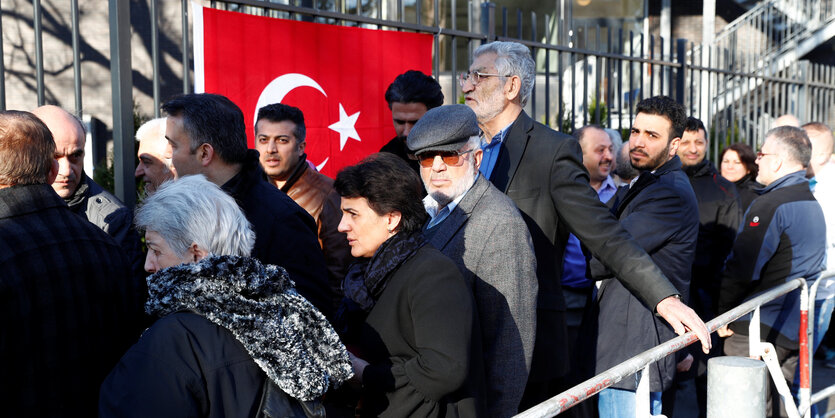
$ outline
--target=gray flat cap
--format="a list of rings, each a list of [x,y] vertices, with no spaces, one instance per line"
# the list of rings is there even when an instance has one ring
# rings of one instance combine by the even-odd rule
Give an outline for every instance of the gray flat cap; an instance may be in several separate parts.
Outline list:
[[[480,131],[475,113],[467,105],[457,104],[437,107],[429,110],[422,116],[411,130],[407,138],[407,146],[411,152],[417,154],[428,151],[454,151],[459,149],[468,141],[470,137],[479,135]]]

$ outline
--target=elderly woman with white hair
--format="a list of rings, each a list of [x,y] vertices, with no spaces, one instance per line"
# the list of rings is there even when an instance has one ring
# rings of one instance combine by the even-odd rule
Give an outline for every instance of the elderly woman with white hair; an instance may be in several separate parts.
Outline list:
[[[233,199],[202,176],[187,176],[172,182],[166,182],[137,209],[135,220],[137,228],[144,231],[148,248],[145,269],[152,274],[147,279],[149,291],[146,312],[159,318],[123,357],[101,386],[100,416],[168,417],[175,416],[223,417],[228,416],[317,416],[325,414],[318,399],[332,385],[336,385],[351,377],[351,366],[346,349],[322,314],[297,293],[284,268],[263,264],[249,256],[255,237],[249,223]]]

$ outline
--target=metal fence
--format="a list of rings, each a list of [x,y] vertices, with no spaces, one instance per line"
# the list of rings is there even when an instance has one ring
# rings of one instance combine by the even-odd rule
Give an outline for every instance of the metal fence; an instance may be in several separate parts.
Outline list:
[[[814,318],[813,308],[815,295],[808,293],[807,282],[805,278],[797,278],[764,292],[715,318],[706,324],[711,333],[749,313],[753,313],[749,326],[749,336],[750,354],[753,359],[764,355],[767,347],[773,354],[773,345],[760,341],[759,310],[761,305],[794,291],[799,288],[801,319],[799,330],[799,344],[801,348],[799,361],[800,377],[799,395],[800,405],[796,405],[774,356],[764,356],[772,377],[790,417],[810,416],[810,406],[821,401],[835,392],[835,384],[811,395],[811,348],[809,342],[813,340],[814,321],[805,321],[806,316]],[[517,415],[517,417],[532,418],[550,417],[555,416],[592,397],[604,389],[636,373],[640,373],[636,403],[636,416],[650,417],[648,371],[651,364],[699,340],[693,332],[688,333],[661,344],[635,356]],[[817,288],[817,284],[831,278],[833,274],[826,274],[815,281],[813,288]]]
[[[671,40],[621,27],[574,25],[564,0],[551,13],[539,15],[475,0],[241,0],[236,2],[203,1],[204,6],[273,17],[388,30],[409,31],[434,34],[433,73],[442,85],[448,104],[458,101],[460,93],[455,74],[468,68],[472,50],[481,43],[498,39],[520,42],[531,47],[538,66],[534,91],[526,109],[533,118],[566,133],[592,122],[628,133],[638,100],[665,93],[686,106],[689,113],[705,121],[712,140],[709,155],[713,160],[725,145],[742,141],[757,147],[776,116],[791,112],[805,121],[817,120],[835,126],[835,68],[796,60],[780,67],[720,45],[705,48],[683,39]],[[116,194],[128,204],[135,202],[134,166],[134,103],[145,100],[158,116],[160,102],[173,93],[193,91],[189,10],[192,6],[186,1],[108,0],[109,22],[92,22],[94,13],[84,13],[79,20],[79,0],[72,0],[68,9],[61,9],[63,1],[3,2],[0,25],[3,35],[4,60],[0,63],[0,108],[9,105],[30,109],[47,102],[71,108],[80,116],[90,113],[82,106],[93,98],[101,100],[99,85],[85,84],[87,60],[105,58],[109,67],[112,111],[94,115],[113,128]],[[50,58],[57,54],[54,48],[44,53],[43,33],[61,39],[71,57],[60,71],[50,68]],[[83,36],[85,29],[101,25],[110,38],[109,51],[103,52],[91,48],[92,36]],[[18,29],[22,45],[11,43],[6,34]],[[17,48],[30,52],[25,59],[12,59]],[[101,2],[86,2],[86,7],[102,9]],[[8,97],[9,86],[15,86],[15,97]],[[136,59],[139,52],[147,53],[149,59]],[[832,0],[820,1],[828,8]]]

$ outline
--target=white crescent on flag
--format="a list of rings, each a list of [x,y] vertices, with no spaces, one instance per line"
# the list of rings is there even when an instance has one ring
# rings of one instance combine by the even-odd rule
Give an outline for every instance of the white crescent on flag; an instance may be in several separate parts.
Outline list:
[[[327,98],[327,95],[320,85],[314,80],[306,75],[295,73],[290,73],[279,76],[272,81],[262,90],[255,108],[255,114],[252,121],[257,121],[257,114],[261,107],[274,103],[280,103],[289,92],[298,87],[310,87],[317,90]]]

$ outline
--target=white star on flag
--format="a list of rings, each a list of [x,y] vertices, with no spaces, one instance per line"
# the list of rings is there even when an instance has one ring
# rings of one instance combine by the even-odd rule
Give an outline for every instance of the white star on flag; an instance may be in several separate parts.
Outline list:
[[[329,129],[333,130],[339,133],[340,137],[340,151],[343,149],[348,139],[352,138],[362,142],[355,128],[355,124],[360,114],[360,111],[352,115],[348,116],[342,104],[340,102],[339,107],[340,118],[338,122],[334,123],[329,126]]]

